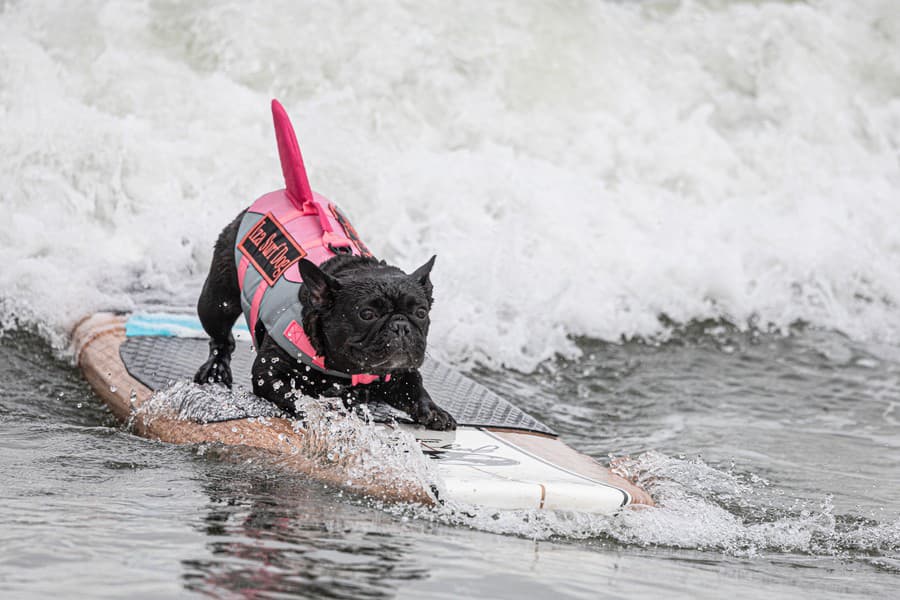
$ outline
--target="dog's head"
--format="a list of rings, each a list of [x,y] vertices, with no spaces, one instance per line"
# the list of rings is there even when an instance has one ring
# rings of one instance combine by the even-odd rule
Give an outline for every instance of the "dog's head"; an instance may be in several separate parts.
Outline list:
[[[299,296],[303,307],[303,326],[316,352],[325,357],[327,368],[348,373],[386,374],[393,371],[415,369],[423,364],[433,301],[430,274],[435,257],[410,274],[371,257],[338,256],[322,264],[322,269],[306,259],[300,261],[299,268],[304,282]]]

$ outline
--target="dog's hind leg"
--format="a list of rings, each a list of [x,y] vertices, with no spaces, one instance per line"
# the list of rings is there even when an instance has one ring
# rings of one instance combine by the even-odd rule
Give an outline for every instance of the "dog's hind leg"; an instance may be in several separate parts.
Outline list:
[[[199,368],[194,377],[195,383],[222,383],[230,388],[232,383],[230,362],[235,343],[231,330],[236,320],[242,312],[234,253],[238,229],[245,212],[243,210],[235,220],[223,229],[215,245],[211,266],[197,305],[198,315],[204,329],[210,336],[208,360]]]

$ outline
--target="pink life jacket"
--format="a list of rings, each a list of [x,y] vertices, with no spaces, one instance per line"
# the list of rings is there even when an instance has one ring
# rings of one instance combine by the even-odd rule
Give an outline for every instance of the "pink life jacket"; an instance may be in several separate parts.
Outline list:
[[[298,295],[302,284],[298,261],[304,257],[318,265],[338,254],[372,256],[349,222],[333,203],[311,190],[297,140],[289,118],[281,104],[273,99],[272,111],[281,164],[286,188],[263,195],[248,208],[239,226],[235,253],[242,308],[250,331],[256,343],[257,326],[261,321],[268,335],[284,350],[306,365],[329,375],[350,379],[353,385],[370,383],[381,379],[378,375],[352,374],[330,370],[325,367],[325,357],[317,355],[302,326],[302,307]]]

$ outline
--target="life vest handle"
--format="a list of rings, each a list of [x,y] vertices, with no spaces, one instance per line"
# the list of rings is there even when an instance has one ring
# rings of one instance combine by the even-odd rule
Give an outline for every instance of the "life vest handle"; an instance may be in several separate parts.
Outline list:
[[[322,239],[322,244],[335,254],[353,254],[353,248],[350,240],[343,236],[338,235],[331,231],[323,232]]]

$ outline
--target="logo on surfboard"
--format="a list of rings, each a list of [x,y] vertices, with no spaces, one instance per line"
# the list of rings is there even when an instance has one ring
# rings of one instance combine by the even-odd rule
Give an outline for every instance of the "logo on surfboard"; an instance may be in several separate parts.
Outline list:
[[[419,440],[424,454],[430,458],[448,465],[458,465],[484,467],[507,467],[519,465],[519,462],[511,458],[495,455],[500,446],[488,444],[473,448],[467,448],[455,443],[445,444],[438,446],[427,443],[431,440]]]

